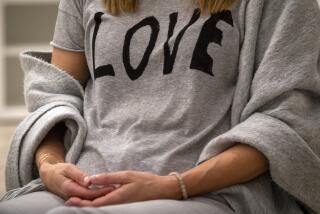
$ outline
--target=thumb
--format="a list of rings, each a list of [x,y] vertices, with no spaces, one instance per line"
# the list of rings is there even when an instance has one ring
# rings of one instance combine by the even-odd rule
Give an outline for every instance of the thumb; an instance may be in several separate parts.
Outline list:
[[[89,177],[89,175],[78,168],[74,165],[73,166],[72,164],[67,167],[66,166],[65,173],[66,177],[67,177],[75,181],[83,186],[88,187],[90,182],[88,175]]]

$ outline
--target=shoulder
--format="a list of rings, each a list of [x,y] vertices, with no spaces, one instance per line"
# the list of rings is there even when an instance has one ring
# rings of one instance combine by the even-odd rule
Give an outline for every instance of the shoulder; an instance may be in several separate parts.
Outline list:
[[[307,9],[315,11],[320,12],[320,8],[319,5],[318,0],[302,0],[304,1],[298,0],[248,0],[248,5],[259,5],[265,9],[271,9],[274,11],[269,11],[270,13],[274,12],[279,11],[290,8],[293,9],[298,9],[302,10]]]
[[[84,6],[86,2],[86,0],[60,0],[59,3],[59,9],[64,11],[67,12],[71,13],[71,14],[75,12],[76,13],[82,13],[83,11]]]
[[[302,0],[304,1],[298,0],[248,0],[246,10],[247,16],[250,20],[250,18],[256,19],[256,21],[260,20],[259,23],[264,22],[270,24],[274,23],[275,24],[279,24],[283,23],[290,24],[294,22],[298,24],[317,23],[319,24],[320,20],[320,9],[319,4],[317,0]]]

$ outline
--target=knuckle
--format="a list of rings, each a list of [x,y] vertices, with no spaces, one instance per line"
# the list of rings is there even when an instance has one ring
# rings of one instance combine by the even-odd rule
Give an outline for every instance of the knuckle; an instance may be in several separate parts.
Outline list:
[[[71,170],[73,167],[73,165],[69,163],[65,164],[65,169],[67,170]]]
[[[68,175],[68,170],[64,168],[63,169],[62,167],[61,172],[63,175]]]
[[[64,196],[67,197],[71,197],[71,196],[70,192],[65,189],[62,190]]]
[[[66,181],[62,183],[61,187],[64,192],[68,194],[71,193],[72,189],[71,186],[70,186],[68,181]]]
[[[84,179],[86,176],[85,174],[80,174],[78,177],[77,175],[78,181],[82,183],[83,182],[85,182]]]
[[[64,193],[62,194],[66,197],[70,197],[71,195],[69,191],[67,190],[69,189],[63,189],[60,191]]]
[[[65,193],[63,196],[64,199],[67,200],[72,197],[69,193]]]
[[[121,180],[123,180],[130,176],[129,174],[131,173],[125,172],[124,172],[120,174],[119,173],[118,178]]]
[[[131,177],[133,175],[133,171],[129,170],[127,171],[125,171],[124,175],[123,173],[124,177]]]
[[[66,174],[70,174],[70,173],[72,169],[72,165],[70,164],[65,164],[63,168],[62,169],[63,173]]]
[[[135,171],[131,170],[129,170],[125,172],[122,177],[123,180],[132,181],[135,177]]]

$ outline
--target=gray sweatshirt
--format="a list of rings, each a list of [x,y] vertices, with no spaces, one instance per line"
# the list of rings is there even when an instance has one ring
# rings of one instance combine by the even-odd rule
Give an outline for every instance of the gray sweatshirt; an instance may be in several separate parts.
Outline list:
[[[87,127],[87,132],[81,152],[74,164],[90,174],[109,171],[130,170],[148,171],[161,175],[174,171],[183,172],[222,152],[238,142],[250,145],[263,153],[268,158],[270,171],[248,182],[231,186],[206,194],[213,199],[222,201],[237,213],[245,214],[266,213],[302,213],[300,206],[320,213],[320,72],[320,12],[316,0],[238,0],[230,9],[217,14],[200,16],[199,11],[192,1],[180,0],[141,0],[136,12],[113,16],[106,12],[101,0],[61,0],[54,35],[50,45],[67,50],[85,52],[91,76],[83,94],[83,117]],[[35,106],[36,95],[26,93],[27,106]]]

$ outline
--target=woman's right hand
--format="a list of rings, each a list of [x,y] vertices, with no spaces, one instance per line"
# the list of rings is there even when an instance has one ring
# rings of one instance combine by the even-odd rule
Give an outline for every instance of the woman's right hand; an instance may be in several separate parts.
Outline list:
[[[57,163],[53,164],[45,162],[41,166],[39,170],[39,174],[42,181],[46,187],[48,191],[52,192],[65,200],[67,200],[71,197],[75,196],[84,199],[91,200],[100,197],[109,193],[114,190],[114,187],[106,187],[99,189],[90,189],[87,187],[91,184],[83,180],[88,174],[80,170],[76,165],[69,163]]]

